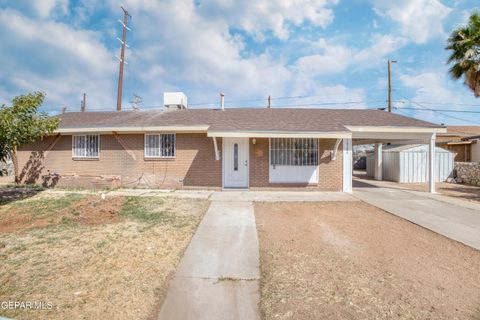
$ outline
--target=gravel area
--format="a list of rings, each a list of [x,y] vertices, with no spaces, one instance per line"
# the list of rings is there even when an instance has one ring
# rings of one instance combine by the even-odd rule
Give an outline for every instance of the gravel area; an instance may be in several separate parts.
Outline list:
[[[480,319],[480,252],[437,234],[362,202],[280,203],[255,203],[255,212],[259,234],[261,259],[261,311],[263,319]]]

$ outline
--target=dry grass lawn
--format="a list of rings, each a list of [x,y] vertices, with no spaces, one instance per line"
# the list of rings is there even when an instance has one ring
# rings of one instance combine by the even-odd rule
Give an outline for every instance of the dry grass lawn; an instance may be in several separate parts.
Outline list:
[[[0,206],[0,301],[38,301],[52,304],[52,310],[0,310],[0,315],[18,319],[45,318],[52,319],[143,319],[154,317],[162,300],[169,278],[173,273],[200,220],[208,206],[208,202],[203,200],[127,197],[108,197],[103,201],[97,196],[74,194],[48,198],[40,194],[31,198],[7,203]]]
[[[255,203],[255,212],[259,234],[261,257],[261,311],[263,319],[480,319],[480,252],[394,216],[362,202],[282,203]]]

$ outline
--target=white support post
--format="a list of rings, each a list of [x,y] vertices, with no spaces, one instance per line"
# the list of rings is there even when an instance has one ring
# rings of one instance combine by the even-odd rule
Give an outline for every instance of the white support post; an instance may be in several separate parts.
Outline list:
[[[435,170],[436,167],[435,162],[435,147],[436,135],[437,134],[433,133],[429,141],[429,192],[431,193],[435,193],[435,179],[436,181]]]
[[[374,178],[376,180],[382,180],[383,159],[382,148],[382,143],[376,143],[375,146],[374,155],[375,159]]]
[[[218,160],[216,161],[220,160],[219,151],[218,149],[216,137],[213,137],[214,150],[215,154],[215,160]]]
[[[352,174],[353,168],[352,161],[353,163],[352,154],[352,139],[350,138],[346,138],[344,139],[343,140],[343,192],[352,192]]]
[[[341,143],[342,139],[337,139],[335,144],[334,147],[334,148],[331,152],[331,159],[332,161],[336,160],[336,156],[338,151],[339,145]]]

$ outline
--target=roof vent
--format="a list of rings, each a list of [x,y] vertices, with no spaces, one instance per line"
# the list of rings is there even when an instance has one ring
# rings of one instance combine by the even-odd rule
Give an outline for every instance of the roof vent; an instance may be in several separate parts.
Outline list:
[[[188,107],[188,100],[186,95],[182,92],[164,92],[164,106],[169,109],[187,109]]]

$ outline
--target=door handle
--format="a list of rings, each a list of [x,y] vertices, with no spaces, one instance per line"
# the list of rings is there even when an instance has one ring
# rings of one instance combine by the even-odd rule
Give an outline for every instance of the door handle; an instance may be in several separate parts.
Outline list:
[[[248,166],[248,160],[245,160],[245,166]]]

